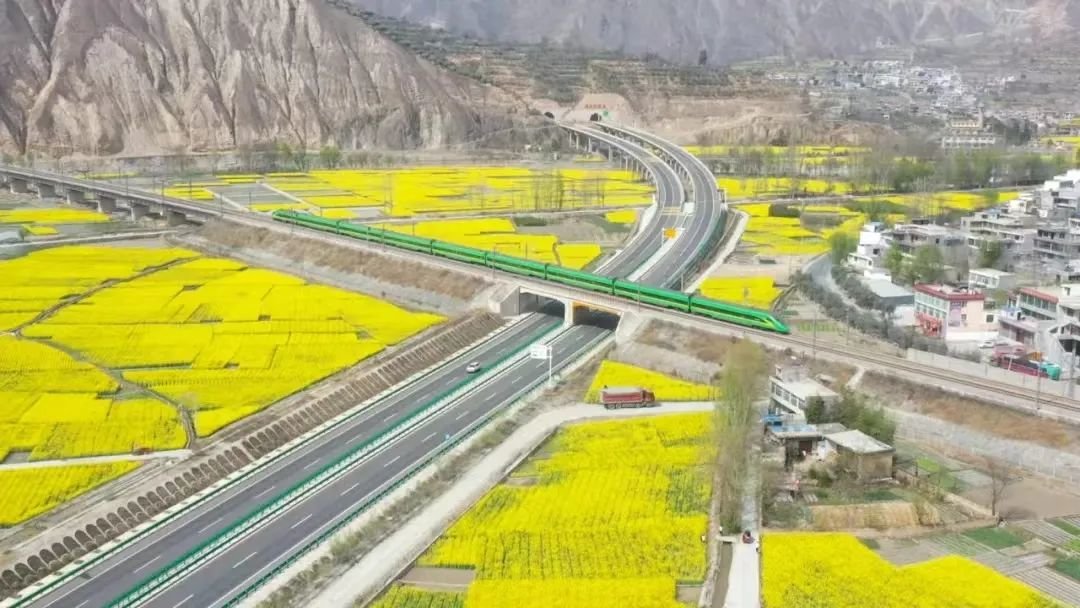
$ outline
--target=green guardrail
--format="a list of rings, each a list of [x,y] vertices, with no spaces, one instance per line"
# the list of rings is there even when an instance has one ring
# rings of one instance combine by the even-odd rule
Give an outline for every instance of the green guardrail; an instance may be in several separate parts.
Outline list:
[[[417,420],[426,415],[443,400],[473,383],[472,379],[466,379],[429,400],[415,410],[406,418],[361,444],[354,449],[320,468],[311,475],[258,506],[245,518],[196,546],[163,568],[136,585],[135,589],[109,604],[109,608],[123,608],[138,605],[195,564],[207,559],[220,548],[249,531],[270,516],[306,498],[310,492],[332,482],[336,474],[350,467],[373,451],[388,443],[392,435],[397,435],[411,427]],[[556,326],[536,333],[530,340],[498,360],[494,366],[501,365],[523,352],[533,344],[562,327]]]
[[[117,550],[139,541],[161,528],[172,523],[177,517],[217,496],[218,492],[213,492],[204,495],[184,509],[151,524],[130,538],[124,540],[110,550],[78,562],[72,562],[78,566],[55,580],[31,590],[28,594],[15,597],[10,608],[19,608],[47,593],[79,575],[86,570],[111,557]],[[245,480],[277,462],[282,458],[307,444],[301,444],[241,473],[219,491]],[[332,423],[319,434],[329,432],[349,422],[357,415],[362,414],[362,410]],[[441,368],[435,367],[418,376],[413,382],[417,382],[437,372]],[[465,352],[474,350],[479,347],[474,347]],[[535,342],[537,338],[533,338],[530,343]]]
[[[457,446],[470,437],[499,411],[493,409],[450,442],[446,442],[437,449],[415,464],[407,474],[347,514],[344,518],[302,547],[287,559],[241,591],[235,596],[222,605],[222,608],[233,608],[239,605],[264,585],[290,567],[299,559],[319,546],[378,502],[405,483],[432,461]],[[540,377],[525,386],[519,393],[523,395],[545,381],[547,377]],[[595,345],[595,340],[586,345],[582,350]]]

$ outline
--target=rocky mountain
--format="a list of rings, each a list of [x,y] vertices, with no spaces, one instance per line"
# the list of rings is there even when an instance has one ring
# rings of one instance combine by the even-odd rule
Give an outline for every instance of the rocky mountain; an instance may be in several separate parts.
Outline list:
[[[673,60],[696,61],[704,49],[712,63],[725,63],[767,56],[838,56],[886,45],[912,46],[923,44],[977,44],[993,36],[1021,42],[1069,32],[1080,25],[1080,0],[555,0],[540,2],[533,0],[350,0],[369,11],[498,40],[536,43],[544,40],[636,54],[655,53]]]
[[[509,119],[511,101],[471,80],[455,76],[412,55],[368,27],[364,22],[321,0],[6,0],[0,15],[0,36],[5,52],[0,55],[0,150],[7,154],[38,153],[138,154],[222,148],[284,140],[311,148],[327,142],[342,146],[426,147],[472,139],[485,129],[502,128]]]

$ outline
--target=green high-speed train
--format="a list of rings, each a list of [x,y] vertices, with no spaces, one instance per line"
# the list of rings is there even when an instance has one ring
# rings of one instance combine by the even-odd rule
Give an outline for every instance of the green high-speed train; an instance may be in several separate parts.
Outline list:
[[[486,267],[518,275],[550,281],[560,284],[606,294],[634,301],[710,318],[737,325],[785,334],[791,333],[789,327],[770,312],[715,300],[701,296],[691,296],[678,291],[647,286],[630,281],[564,268],[557,265],[527,260],[494,252],[352,223],[347,220],[334,220],[295,211],[280,210],[273,213],[273,218],[278,221],[407,250]]]

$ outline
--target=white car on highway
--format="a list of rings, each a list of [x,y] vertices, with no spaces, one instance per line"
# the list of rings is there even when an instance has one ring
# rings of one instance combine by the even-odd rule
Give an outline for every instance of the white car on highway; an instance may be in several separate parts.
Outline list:
[[[481,367],[480,363],[475,361],[468,364],[465,369],[466,373],[471,374],[476,373],[480,371]]]

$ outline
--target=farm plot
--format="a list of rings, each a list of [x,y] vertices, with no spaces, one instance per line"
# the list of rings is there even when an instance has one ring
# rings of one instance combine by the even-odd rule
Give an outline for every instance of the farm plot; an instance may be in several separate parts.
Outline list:
[[[544,170],[510,167],[463,167],[426,167],[373,171],[348,170],[312,171],[306,179],[293,183],[279,183],[274,187],[301,197],[310,204],[321,207],[381,207],[390,216],[408,216],[431,213],[528,211],[555,211],[649,204],[654,189],[631,172],[601,169],[562,169]]]
[[[716,387],[682,380],[654,371],[615,361],[605,360],[601,364],[585,396],[586,402],[595,403],[600,402],[600,393],[605,386],[616,387],[639,387],[652,391],[658,401],[665,402],[690,401],[705,401],[714,400],[717,395]]]
[[[761,552],[763,557],[763,599],[767,606],[794,606],[811,605],[823,608],[861,608],[867,606],[886,608],[953,608],[959,606],[971,608],[1049,608],[1057,605],[1037,592],[982,565],[958,556],[948,556],[904,567],[894,567],[850,535],[827,533],[779,533],[764,535]]]
[[[52,375],[28,375],[39,387],[55,393],[82,393],[54,403],[34,404],[25,412],[37,424],[60,424],[78,412],[96,411],[69,442],[38,440],[32,449],[52,454],[61,442],[72,446],[109,445],[93,451],[130,451],[133,442],[90,440],[90,423],[103,417],[141,428],[172,428],[161,407],[143,399],[159,395],[191,411],[197,435],[205,436],[442,321],[437,315],[410,312],[371,297],[304,282],[299,278],[243,265],[229,260],[199,257],[188,251],[101,247],[76,259],[93,258],[102,262],[101,267],[80,263],[55,269],[65,249],[45,251],[0,264],[0,276],[7,278],[8,265],[43,270],[43,276],[69,278],[76,291],[101,284],[104,277],[129,276],[76,302],[68,302],[43,320],[21,328],[22,337],[63,348],[86,362],[37,366]],[[82,386],[62,365],[91,366],[112,370],[112,377],[96,369],[97,386]],[[10,365],[16,369],[33,369],[34,355],[24,346]],[[100,398],[117,391],[116,377],[144,389],[107,399]],[[145,429],[137,446],[154,439],[150,447],[173,446],[173,435],[158,440]],[[160,266],[164,259],[174,264],[133,278],[137,268]],[[36,308],[53,305],[73,288],[58,291]],[[31,286],[41,287],[40,278],[22,274]],[[11,421],[25,432],[29,421]]]
[[[0,471],[0,523],[0,527],[10,526],[23,522],[135,469],[138,465],[134,462],[114,462],[114,463],[8,470]]]
[[[413,235],[437,239],[476,248],[545,263],[556,264],[575,269],[582,269],[601,255],[601,247],[594,243],[560,243],[558,237],[548,234],[522,234],[517,232],[515,224],[509,219],[471,219],[426,221],[409,224],[386,224],[379,227]]]
[[[864,214],[843,209],[843,212],[826,213],[819,210],[815,215],[814,206],[808,206],[809,212],[803,217],[779,217],[770,215],[772,205],[763,203],[738,206],[739,210],[745,212],[750,216],[741,240],[752,252],[775,256],[783,256],[816,255],[829,250],[828,238],[835,232],[857,233],[867,219]],[[808,221],[814,215],[821,216],[830,214],[835,225],[828,227],[825,223],[815,224]]]
[[[517,474],[533,477],[534,484],[499,485],[475,505],[420,559],[421,566],[475,568],[477,576],[465,596],[465,608],[548,607],[556,604],[568,608],[610,608],[630,606],[676,608],[676,581],[701,581],[705,574],[705,548],[699,539],[706,530],[711,478],[705,465],[712,457],[708,444],[711,420],[708,413],[582,424],[562,430],[543,453],[551,456],[531,458]],[[382,603],[382,607],[411,605],[406,603]]]
[[[152,249],[138,250],[138,255],[121,253],[129,250],[84,246],[70,246],[39,251],[24,257],[0,261],[0,331],[9,331],[31,321],[43,312],[69,298],[111,281],[126,280],[144,271],[197,256],[193,252],[176,249]]]
[[[145,396],[118,396],[119,384],[107,374],[90,364],[76,361],[66,353],[50,346],[10,336],[0,336],[0,462],[14,451],[29,452],[29,460],[45,460],[131,452],[137,449],[175,449],[185,447],[186,435],[176,409],[158,399]]]
[[[782,291],[775,286],[773,277],[759,276],[741,276],[739,277],[711,277],[705,280],[700,289],[701,293],[707,297],[715,299],[768,310]]]

